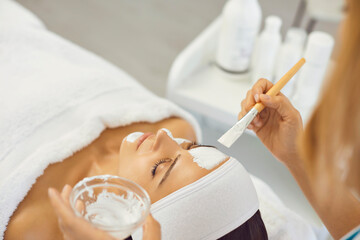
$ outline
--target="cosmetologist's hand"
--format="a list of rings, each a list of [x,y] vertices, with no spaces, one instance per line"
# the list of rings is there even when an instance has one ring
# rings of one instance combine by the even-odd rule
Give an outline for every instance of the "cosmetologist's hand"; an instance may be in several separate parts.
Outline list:
[[[239,120],[258,102],[265,104],[265,109],[255,117],[253,121],[248,128],[254,131],[259,138],[275,157],[287,165],[295,162],[292,161],[297,161],[299,157],[297,149],[296,142],[298,135],[303,130],[302,120],[300,114],[292,105],[287,97],[281,93],[276,96],[269,96],[264,94],[274,85],[271,82],[265,79],[259,79],[254,85],[251,90],[248,91],[245,99],[241,103],[242,109],[238,116]]]
[[[101,230],[94,227],[88,222],[84,219],[77,217],[71,208],[69,201],[69,197],[72,190],[71,186],[65,185],[61,193],[61,195],[56,189],[49,188],[48,194],[52,205],[57,216],[58,220],[59,226],[63,234],[65,240],[81,240],[85,239],[90,240],[116,240],[116,239],[104,231]],[[143,227],[143,240],[160,240],[161,238],[160,224],[149,214]]]

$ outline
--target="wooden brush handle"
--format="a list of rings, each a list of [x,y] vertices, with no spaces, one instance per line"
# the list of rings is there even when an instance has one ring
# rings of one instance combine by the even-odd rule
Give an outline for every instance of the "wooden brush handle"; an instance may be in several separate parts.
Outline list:
[[[298,71],[304,64],[306,59],[302,58],[283,76],[265,95],[276,96],[280,91],[288,82]],[[260,113],[265,107],[262,103],[256,103],[254,107]]]

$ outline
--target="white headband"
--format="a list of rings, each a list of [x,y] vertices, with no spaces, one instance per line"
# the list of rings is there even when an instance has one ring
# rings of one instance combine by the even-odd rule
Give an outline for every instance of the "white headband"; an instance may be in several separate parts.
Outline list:
[[[220,238],[240,226],[252,217],[259,208],[259,202],[257,196],[256,191],[248,173],[240,163],[235,158],[230,158],[227,162],[214,171],[193,183],[178,190],[158,201],[151,206],[151,212],[156,220],[161,224],[162,240],[181,240],[185,239],[190,240],[211,240]],[[142,240],[142,230],[140,229],[131,236],[135,240]]]

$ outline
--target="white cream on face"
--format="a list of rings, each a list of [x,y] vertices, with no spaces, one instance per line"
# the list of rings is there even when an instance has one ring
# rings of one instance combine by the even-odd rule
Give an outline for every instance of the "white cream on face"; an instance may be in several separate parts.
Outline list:
[[[175,140],[179,146],[180,145],[183,143],[191,143],[191,141],[186,139],[180,138],[174,138],[174,142]]]
[[[140,137],[145,133],[142,132],[134,132],[130,134],[125,138],[124,137],[124,141],[126,141],[132,143],[133,143]]]
[[[199,165],[199,166],[208,170],[210,170],[215,167],[229,157],[215,148],[207,147],[198,147],[190,150],[189,149],[189,153],[193,156],[193,161]]]
[[[160,129],[165,132],[166,134],[167,132],[167,135],[179,145],[181,145],[181,144],[186,142],[187,143],[191,143],[191,141],[186,139],[180,138],[174,138],[172,134],[168,129],[164,128]]]

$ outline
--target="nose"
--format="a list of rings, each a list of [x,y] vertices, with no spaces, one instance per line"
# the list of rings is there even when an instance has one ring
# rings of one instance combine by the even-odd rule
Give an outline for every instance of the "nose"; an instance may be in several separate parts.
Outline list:
[[[157,131],[156,136],[153,147],[154,151],[155,150],[159,149],[161,146],[169,147],[173,145],[177,145],[175,141],[173,139],[170,132],[167,131],[163,129],[161,129]]]

